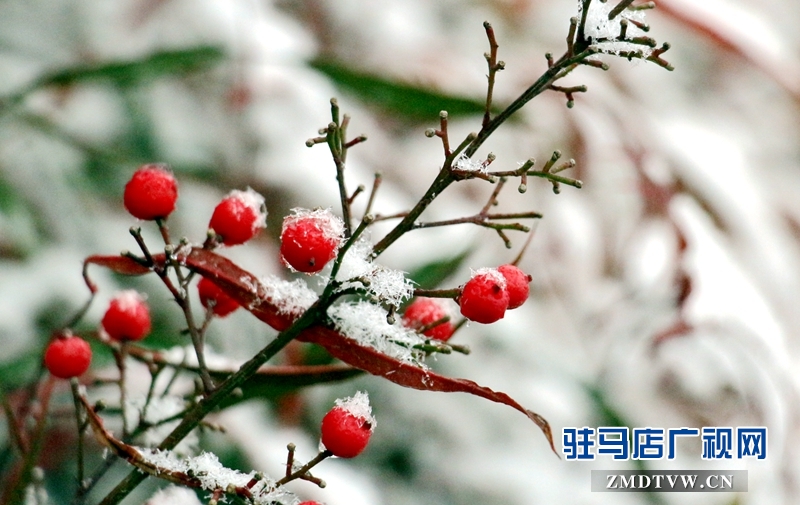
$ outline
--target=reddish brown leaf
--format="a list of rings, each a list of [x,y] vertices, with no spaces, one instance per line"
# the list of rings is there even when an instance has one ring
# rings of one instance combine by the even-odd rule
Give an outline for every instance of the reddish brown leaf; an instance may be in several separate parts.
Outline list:
[[[542,430],[553,452],[557,454],[554,444],[551,428],[545,419],[536,413],[526,409],[505,393],[495,391],[469,380],[445,377],[429,370],[405,363],[365,346],[331,329],[321,326],[315,326],[302,332],[298,339],[307,342],[312,342],[322,346],[333,356],[347,364],[405,387],[428,391],[451,392],[464,392],[509,406],[523,413]],[[286,329],[293,323],[293,317],[279,311],[277,305],[279,301],[270,299],[268,293],[255,276],[240,267],[230,260],[211,251],[200,248],[190,248],[178,252],[179,261],[191,269],[214,283],[259,319],[279,331]],[[150,271],[129,258],[106,256],[92,256],[86,260],[85,265],[94,264],[108,267],[117,272],[134,275]],[[155,260],[164,261],[163,255]]]
[[[98,265],[109,269],[117,273],[125,275],[142,275],[148,273],[150,269],[128,257],[120,255],[116,256],[94,255],[88,257],[84,260],[83,275],[86,283],[92,293],[97,291],[96,285],[92,282],[88,276],[88,265]],[[163,255],[161,255],[161,261],[163,261]]]
[[[464,392],[509,406],[523,413],[542,430],[553,452],[557,454],[554,444],[551,428],[546,420],[538,414],[526,409],[505,393],[497,392],[465,379],[449,378],[398,360],[365,346],[333,330],[320,326],[315,326],[303,332],[298,339],[307,342],[312,342],[322,346],[333,356],[347,364],[405,387],[429,391],[452,392]],[[196,248],[179,258],[190,268],[213,282],[261,320],[280,331],[288,327],[293,318],[279,313],[273,300],[265,299],[264,289],[255,277],[226,258],[207,250]]]
[[[324,327],[314,327],[301,333],[299,340],[316,343],[324,347],[331,355],[352,366],[381,377],[401,386],[420,390],[446,392],[464,392],[509,406],[523,413],[541,429],[554,453],[558,454],[555,448],[551,429],[548,422],[541,416],[532,411],[526,409],[505,393],[495,391],[469,380],[447,377],[411,364],[405,363],[379,352],[372,348],[360,345],[355,341],[339,333]]]

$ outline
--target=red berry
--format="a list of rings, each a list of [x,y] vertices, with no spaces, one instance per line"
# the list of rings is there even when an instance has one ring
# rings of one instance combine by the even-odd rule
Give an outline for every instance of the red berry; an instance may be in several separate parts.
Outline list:
[[[360,454],[365,449],[377,422],[372,416],[366,393],[358,392],[354,397],[336,400],[336,406],[325,415],[321,424],[321,440],[326,449],[335,456],[343,458],[351,458]]]
[[[471,321],[487,324],[492,323],[504,317],[505,312],[509,304],[509,296],[506,286],[506,281],[503,275],[495,269],[484,268],[475,272],[470,280],[463,286],[459,301],[461,314]]]
[[[441,319],[449,314],[445,307],[440,301],[436,299],[420,297],[410,304],[405,311],[402,318],[404,326],[415,329],[419,329]],[[422,333],[426,336],[443,341],[448,340],[452,335],[454,331],[453,324],[449,321],[430,328]]]
[[[133,290],[127,290],[119,293],[111,302],[101,322],[103,328],[111,339],[117,341],[137,341],[143,339],[151,330],[151,320],[148,306],[141,295]]]
[[[148,164],[140,167],[125,186],[124,195],[124,206],[134,217],[144,220],[153,220],[159,218],[165,218],[174,210],[178,194],[176,181],[173,175],[163,164]]]
[[[213,304],[212,312],[219,317],[225,317],[234,311],[240,306],[238,302],[231,297],[211,281],[206,278],[201,278],[197,285],[199,295],[201,303],[207,310]]]
[[[323,269],[326,264],[336,256],[343,234],[343,222],[327,209],[311,211],[304,209],[293,209],[294,214],[284,218],[281,236],[281,245],[280,250],[283,260],[297,271],[308,273],[316,273]]]
[[[498,267],[497,270],[506,278],[506,285],[509,296],[509,302],[508,309],[513,309],[519,307],[527,300],[529,293],[529,287],[532,277],[524,272],[516,266],[509,264]]]
[[[224,244],[228,246],[243,244],[252,238],[262,229],[266,227],[267,212],[264,197],[249,188],[245,191],[233,190],[217,205],[213,212],[209,225],[217,235],[221,236]]]
[[[70,335],[60,335],[50,343],[46,350],[44,358],[45,365],[52,375],[59,378],[66,379],[79,376],[86,372],[91,364],[92,352],[89,344],[81,338]]]
[[[305,501],[298,504],[299,505],[322,505],[321,503],[314,501]]]

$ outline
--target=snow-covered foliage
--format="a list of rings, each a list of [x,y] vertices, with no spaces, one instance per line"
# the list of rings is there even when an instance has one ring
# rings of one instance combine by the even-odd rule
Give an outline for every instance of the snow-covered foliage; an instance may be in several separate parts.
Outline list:
[[[346,252],[337,275],[337,280],[343,282],[342,288],[355,287],[362,287],[377,300],[399,308],[401,303],[411,297],[414,289],[411,281],[407,279],[404,272],[388,268],[372,261],[371,257],[372,251],[372,244],[367,239],[359,239]]]
[[[264,299],[277,306],[282,314],[297,316],[301,314],[317,300],[317,294],[311,290],[303,279],[296,279],[293,281],[287,281],[275,275],[268,275],[260,280],[260,284],[263,289]]]
[[[328,314],[338,331],[365,346],[371,347],[385,354],[407,363],[424,366],[421,361],[423,354],[413,348],[416,345],[424,344],[425,339],[416,332],[405,327],[401,324],[399,316],[390,324],[387,320],[389,314],[383,307],[368,302],[361,301],[336,304],[328,309]]]
[[[503,390],[545,415],[554,427],[592,425],[611,412],[632,426],[769,426],[769,459],[748,466],[750,491],[736,496],[741,505],[797,503],[800,376],[797,371],[800,285],[799,67],[798,62],[800,3],[793,0],[657,0],[649,34],[672,43],[673,73],[604,56],[614,76],[581,66],[567,80],[589,86],[568,112],[559,93],[543,94],[492,139],[493,168],[534,156],[542,161],[557,147],[576,159],[585,188],[554,197],[548,185],[528,180],[528,193],[500,203],[499,213],[533,203],[545,216],[521,265],[534,275],[531,300],[496,327],[468,326],[456,338],[473,348],[469,358],[441,358],[435,366]],[[371,185],[376,170],[385,174],[375,205],[382,212],[403,212],[420,196],[441,158],[441,145],[420,133],[438,122],[435,110],[427,124],[407,127],[389,113],[361,105],[358,94],[342,96],[330,78],[305,64],[319,53],[391,80],[428,86],[438,92],[481,98],[486,82],[482,21],[493,21],[507,69],[498,74],[495,103],[507,103],[545,68],[544,53],[562,54],[568,17],[576,14],[575,0],[476,2],[385,1],[295,2],[228,0],[176,1],[32,0],[0,3],[2,127],[0,133],[0,340],[3,370],[36,356],[49,333],[87,300],[79,263],[89,254],[135,248],[127,231],[133,224],[113,194],[123,172],[132,170],[144,151],[189,176],[181,187],[181,205],[168,221],[174,237],[202,237],[212,207],[230,187],[270,188],[270,212],[279,216],[280,205],[337,206],[338,198],[328,153],[303,145],[318,129],[331,96],[338,95],[354,116],[351,127],[371,138],[348,156],[348,170],[355,184]],[[618,504],[621,494],[588,492],[589,470],[609,467],[606,459],[578,466],[556,461],[541,437],[524,421],[461,395],[421,394],[366,380],[383,427],[364,458],[371,471],[331,469],[330,486],[312,497],[330,505],[392,503],[557,503]],[[10,108],[5,100],[54,71],[109,62],[139,61],[157,52],[200,46],[219,46],[229,58],[200,76],[148,74],[121,87],[104,78],[36,90]],[[488,230],[466,231],[463,239],[424,230],[410,234],[379,259],[403,269],[412,255],[415,267],[474,248],[469,265],[494,265],[514,258]],[[267,238],[247,249],[228,252],[263,278],[263,286],[288,314],[301,314],[317,297],[302,281],[285,281],[273,244]],[[178,334],[183,324],[155,279],[134,281],[93,270],[100,292],[85,321],[98,322],[106,296],[118,289],[146,286],[154,312]],[[250,456],[274,463],[279,476],[282,458],[263,426],[275,426],[267,409],[232,429],[231,437]],[[209,332],[210,345],[251,348],[264,331],[241,311]],[[602,17],[619,2],[593,0],[588,33],[607,51],[645,50],[616,41],[624,12],[609,24]],[[386,311],[341,304],[329,313],[356,333],[376,330],[357,318],[370,318],[393,340],[414,338],[385,323]],[[453,192],[430,213],[438,220],[464,215],[485,202],[485,187],[480,181]],[[675,468],[714,468],[699,459],[700,447],[687,442]],[[480,116],[452,116],[451,132],[479,129]],[[675,278],[686,274],[692,290],[682,307],[676,301]],[[74,462],[73,443],[47,447],[61,461]],[[309,391],[311,401],[353,393],[351,384],[335,391]],[[401,478],[385,464],[397,453],[410,463]],[[679,319],[688,323],[686,332],[655,341]],[[700,497],[674,493],[665,498],[674,505],[697,503]],[[714,505],[729,503],[730,495],[708,493],[700,501]],[[148,243],[158,243],[157,230],[142,228]],[[61,419],[64,433],[74,433],[74,419]],[[50,480],[50,493],[74,487]],[[451,277],[458,283],[469,275],[466,265]],[[195,505],[186,497],[168,503]],[[628,37],[641,35],[631,22]]]
[[[621,39],[620,36],[623,23],[627,23],[627,29],[626,39],[643,36],[647,34],[636,23],[645,24],[645,10],[635,10],[625,9],[617,15],[610,19],[610,14],[619,2],[594,0],[590,3],[586,17],[585,35],[598,47],[605,52],[618,54],[622,52],[637,52],[641,51],[644,57],[649,56],[653,49],[646,45],[632,43]],[[578,16],[582,14],[584,0],[578,0]]]

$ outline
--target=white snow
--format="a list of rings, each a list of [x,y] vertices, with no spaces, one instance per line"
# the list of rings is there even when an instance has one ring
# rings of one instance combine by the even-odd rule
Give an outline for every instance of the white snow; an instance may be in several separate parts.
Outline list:
[[[600,48],[605,52],[617,54],[624,51],[631,52],[641,51],[646,58],[652,52],[652,48],[644,45],[621,41],[619,38],[622,19],[644,22],[645,14],[644,10],[634,11],[626,9],[609,21],[609,13],[616,7],[619,2],[615,1],[600,2],[599,0],[595,0],[590,3],[585,26],[585,33],[587,37],[591,38],[594,45]],[[633,24],[629,22],[627,30],[627,38],[641,36],[645,33]],[[582,1],[578,0],[578,17],[582,11]],[[604,42],[596,42],[600,39],[609,39]]]
[[[343,289],[354,286],[360,287],[364,284],[353,280],[359,278],[369,281],[366,287],[367,292],[377,299],[384,302],[397,307],[405,300],[412,297],[414,288],[412,282],[406,278],[404,272],[398,270],[394,270],[372,262],[370,258],[372,251],[372,245],[368,240],[360,239],[347,250],[335,280],[344,282]]]
[[[341,408],[356,418],[368,421],[370,425],[370,431],[374,431],[376,424],[376,420],[372,415],[372,410],[367,392],[359,391],[352,397],[340,398],[335,401],[335,405]]]
[[[426,341],[414,331],[403,327],[398,316],[394,324],[388,324],[387,319],[388,312],[380,306],[362,301],[354,303],[343,303],[330,307],[327,312],[339,332],[363,345],[374,348],[380,352],[406,363],[422,366],[423,354],[411,348],[415,345],[422,344]]]

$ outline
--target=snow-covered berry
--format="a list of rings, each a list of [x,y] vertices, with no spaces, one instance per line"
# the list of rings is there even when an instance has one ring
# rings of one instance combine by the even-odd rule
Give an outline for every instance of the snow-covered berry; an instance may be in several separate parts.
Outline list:
[[[514,265],[508,264],[496,268],[503,276],[506,281],[506,286],[509,296],[509,300],[508,309],[513,309],[519,307],[527,300],[529,293],[529,287],[532,277]]]
[[[79,376],[86,372],[91,364],[92,352],[90,346],[86,341],[79,337],[61,334],[50,342],[45,352],[44,358],[45,366],[52,375],[59,378],[66,379]]]
[[[419,297],[410,304],[406,309],[402,317],[403,325],[410,328],[418,330],[450,315],[446,308],[440,300],[431,298]],[[448,340],[452,335],[454,331],[454,327],[450,320],[428,329],[423,332],[425,336],[443,341]]]
[[[172,172],[167,169],[166,165],[158,164],[146,164],[135,171],[132,177],[125,186],[123,199],[125,208],[135,217],[144,220],[162,219],[168,217],[175,208],[178,192],[176,180]]]
[[[252,238],[261,230],[266,227],[267,210],[263,196],[249,188],[245,191],[233,190],[215,207],[209,223],[209,228],[213,229],[216,234],[222,237],[222,242],[228,246],[243,244]]]
[[[342,240],[344,228],[343,222],[328,209],[320,209],[312,211],[305,209],[293,209],[293,214],[284,218],[281,235],[281,245],[280,250],[283,260],[295,270],[306,273],[316,273],[323,269],[325,265],[335,257]]]
[[[111,301],[107,310],[102,319],[101,324],[110,339],[117,341],[139,341],[149,334],[151,327],[151,321],[149,308],[142,296],[134,290],[126,290],[117,294]]]
[[[321,424],[321,441],[325,448],[335,456],[343,458],[351,458],[360,454],[366,447],[377,422],[372,415],[367,394],[363,392],[358,392],[352,397],[336,400],[335,405],[324,417]]]
[[[240,306],[238,302],[226,293],[210,280],[206,278],[201,278],[197,285],[200,300],[203,307],[207,309],[211,307],[214,314],[219,317],[225,317],[234,311]]]
[[[469,320],[486,324],[502,319],[509,304],[509,295],[507,290],[505,277],[495,269],[482,268],[476,271],[471,278],[463,287],[459,300],[461,314]]]

